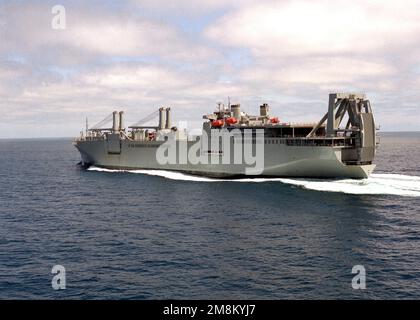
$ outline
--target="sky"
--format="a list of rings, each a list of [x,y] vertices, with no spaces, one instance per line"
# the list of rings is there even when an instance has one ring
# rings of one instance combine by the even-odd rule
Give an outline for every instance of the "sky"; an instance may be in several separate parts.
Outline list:
[[[174,120],[186,120],[190,129],[199,128],[204,114],[214,112],[217,102],[240,103],[244,111],[257,114],[261,103],[269,103],[272,113],[287,122],[316,122],[326,113],[329,92],[363,92],[370,99],[377,122],[382,131],[420,131],[420,0],[387,1],[263,0],[199,0],[53,1],[0,1],[0,138],[60,137],[77,136],[84,127],[87,116],[91,125],[103,119],[114,110],[125,110],[128,124],[134,123],[162,106],[172,107]],[[57,11],[53,12],[54,5],[61,5],[65,10],[65,28],[57,28]]]

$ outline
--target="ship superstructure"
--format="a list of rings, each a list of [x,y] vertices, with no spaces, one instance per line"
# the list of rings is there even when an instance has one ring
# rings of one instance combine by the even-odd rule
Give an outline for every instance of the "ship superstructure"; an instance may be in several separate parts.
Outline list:
[[[377,144],[375,123],[370,102],[364,94],[348,93],[334,93],[329,96],[328,111],[319,122],[302,124],[286,122],[270,114],[270,108],[267,103],[260,106],[259,115],[251,115],[243,112],[239,104],[225,106],[220,103],[215,112],[203,116],[202,136],[189,136],[185,130],[172,126],[171,109],[161,107],[158,112],[127,128],[124,125],[124,111],[112,113],[112,127],[108,128],[101,127],[106,121],[86,130],[74,143],[81,154],[83,163],[105,168],[174,170],[188,173],[214,177],[261,176],[332,178],[340,177],[359,178],[366,178],[374,169],[373,161]],[[158,124],[154,126],[143,125],[155,115],[159,116]],[[173,150],[173,156],[170,162],[168,156]],[[244,161],[248,158],[255,161]]]

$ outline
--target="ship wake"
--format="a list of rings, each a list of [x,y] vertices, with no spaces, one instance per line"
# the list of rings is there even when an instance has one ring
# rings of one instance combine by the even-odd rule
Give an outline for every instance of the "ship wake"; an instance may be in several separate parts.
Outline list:
[[[253,178],[231,179],[216,179],[190,175],[178,172],[159,170],[119,170],[100,168],[92,166],[87,170],[92,171],[97,171],[119,173],[124,172],[157,176],[172,180],[198,182],[213,182],[248,183],[278,182],[295,186],[305,189],[326,192],[336,192],[349,194],[366,195],[394,195],[412,197],[420,197],[420,177],[416,176],[393,174],[372,174],[369,178],[360,180],[352,179],[342,179],[338,180],[324,179],[272,178]]]
[[[393,195],[413,197],[420,197],[420,177],[394,174],[372,174],[369,178],[360,180],[354,179],[328,180],[317,180],[295,179],[281,179],[283,183],[286,183],[302,187],[306,189],[327,192],[337,192],[349,194],[368,195]]]

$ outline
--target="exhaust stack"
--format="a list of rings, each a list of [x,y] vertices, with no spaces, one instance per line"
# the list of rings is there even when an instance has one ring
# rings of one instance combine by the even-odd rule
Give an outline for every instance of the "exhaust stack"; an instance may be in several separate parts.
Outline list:
[[[239,122],[241,121],[241,113],[240,104],[235,104],[237,105],[231,105],[231,111],[234,118]]]
[[[117,133],[119,130],[119,124],[118,113],[119,112],[115,111],[113,113],[113,124],[112,129],[113,133]]]
[[[125,130],[124,125],[123,119],[124,113],[124,111],[120,111],[119,114],[119,131],[123,131]]]
[[[260,115],[261,117],[265,117],[269,116],[269,107],[267,103],[264,103],[264,104],[260,106]]]
[[[164,111],[165,113],[165,108],[161,107],[160,109],[159,107],[159,125],[158,129],[161,130],[163,130],[165,127],[165,116]]]
[[[171,129],[171,108],[166,108],[166,129]]]

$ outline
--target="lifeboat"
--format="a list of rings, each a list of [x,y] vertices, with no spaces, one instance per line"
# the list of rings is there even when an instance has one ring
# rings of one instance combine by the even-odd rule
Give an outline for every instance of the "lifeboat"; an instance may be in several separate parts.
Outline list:
[[[212,127],[217,127],[215,128],[222,127],[224,125],[224,121],[219,119],[220,120],[215,120],[211,122]]]
[[[236,118],[232,117],[230,117],[226,119],[226,123],[230,125],[236,124],[238,122]]]
[[[278,117],[274,117],[270,119],[270,123],[275,124],[279,123],[279,121]]]

